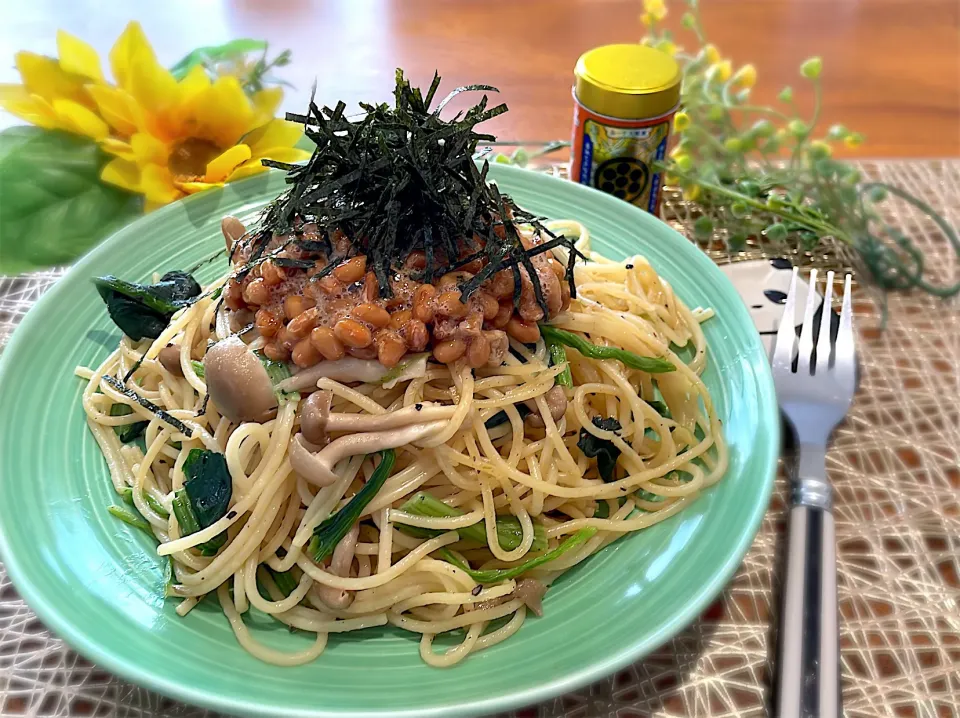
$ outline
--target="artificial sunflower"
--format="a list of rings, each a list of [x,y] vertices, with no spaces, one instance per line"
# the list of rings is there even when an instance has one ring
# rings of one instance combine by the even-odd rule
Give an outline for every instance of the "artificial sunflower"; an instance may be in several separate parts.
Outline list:
[[[290,163],[306,159],[310,153],[293,147],[303,134],[298,125],[272,118],[283,95],[279,88],[264,89],[247,96],[236,76],[222,76],[211,80],[203,66],[195,66],[179,81],[159,63],[139,24],[130,23],[110,52],[110,65],[119,86],[99,86],[90,90],[101,114],[117,133],[101,141],[101,146],[116,157],[103,168],[102,180],[144,195],[148,210],[190,194],[266,170],[259,160],[268,158]]]
[[[111,133],[108,124],[98,115],[97,106],[90,89],[104,83],[96,51],[83,41],[61,30],[57,35],[58,59],[23,51],[15,54],[15,64],[21,76],[22,84],[0,84],[0,106],[21,119],[45,129],[62,130],[100,141]]]

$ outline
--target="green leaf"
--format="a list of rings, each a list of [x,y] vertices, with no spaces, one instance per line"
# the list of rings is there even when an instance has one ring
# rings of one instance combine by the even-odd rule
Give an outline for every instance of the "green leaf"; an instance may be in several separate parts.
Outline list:
[[[216,46],[207,46],[195,49],[170,68],[170,72],[178,81],[184,78],[194,66],[202,64],[213,64],[241,56],[251,52],[257,52],[265,50],[268,44],[264,41],[247,38],[241,38]]]
[[[143,212],[141,198],[101,182],[99,173],[107,158],[91,140],[35,127],[12,127],[0,134],[0,274],[12,274],[69,263]]]

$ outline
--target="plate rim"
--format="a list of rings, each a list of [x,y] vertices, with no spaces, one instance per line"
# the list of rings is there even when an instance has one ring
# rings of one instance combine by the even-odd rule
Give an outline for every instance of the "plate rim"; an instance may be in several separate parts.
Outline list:
[[[122,679],[178,700],[205,708],[248,715],[306,718],[380,718],[387,715],[403,718],[482,715],[526,706],[575,690],[603,678],[645,656],[674,637],[693,622],[727,586],[755,540],[773,492],[781,438],[781,425],[771,370],[765,360],[754,367],[758,390],[758,417],[771,430],[770,445],[777,448],[770,451],[750,516],[727,558],[675,616],[644,637],[624,645],[608,657],[544,683],[465,704],[449,703],[424,709],[335,710],[287,708],[253,703],[211,690],[204,690],[155,676],[148,668],[135,664],[102,647],[63,615],[30,580],[29,572],[11,552],[4,527],[0,521],[0,558],[18,594],[52,634],[64,641],[72,649]],[[11,348],[19,346],[39,314],[34,309],[52,302],[65,287],[79,279],[86,267],[110,252],[114,236],[142,223],[162,221],[168,216],[201,201],[218,201],[217,195],[225,193],[225,186],[189,196],[136,219],[84,254],[30,309],[12,333],[0,357],[0,391],[11,366]],[[673,235],[672,240],[689,244],[689,240],[661,219],[600,190],[544,173],[492,162],[490,179],[495,182],[498,174],[538,175],[538,182],[567,189],[573,184],[592,198],[592,204],[632,208],[628,212],[637,220],[639,231],[645,226]],[[737,302],[745,324],[753,324],[732,283],[696,245],[690,261],[713,276]],[[234,182],[230,186],[269,181],[277,172],[273,171]],[[759,336],[755,335],[753,351],[766,358]]]

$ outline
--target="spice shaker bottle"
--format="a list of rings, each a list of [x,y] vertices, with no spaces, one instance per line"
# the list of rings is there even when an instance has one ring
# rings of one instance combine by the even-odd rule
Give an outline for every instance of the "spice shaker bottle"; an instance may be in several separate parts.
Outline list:
[[[640,44],[616,44],[598,47],[583,54],[576,64],[575,71],[571,179],[617,196],[654,214],[658,213],[662,182],[661,172],[653,166],[654,161],[663,159],[667,150],[673,115],[679,106],[682,75],[678,63],[664,52]]]

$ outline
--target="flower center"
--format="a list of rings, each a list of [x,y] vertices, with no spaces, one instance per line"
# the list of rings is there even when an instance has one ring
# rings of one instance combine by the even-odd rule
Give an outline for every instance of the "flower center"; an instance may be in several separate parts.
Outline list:
[[[188,138],[174,145],[169,157],[168,165],[172,173],[179,179],[201,177],[205,175],[207,164],[220,154],[220,150],[213,142],[200,138]]]

